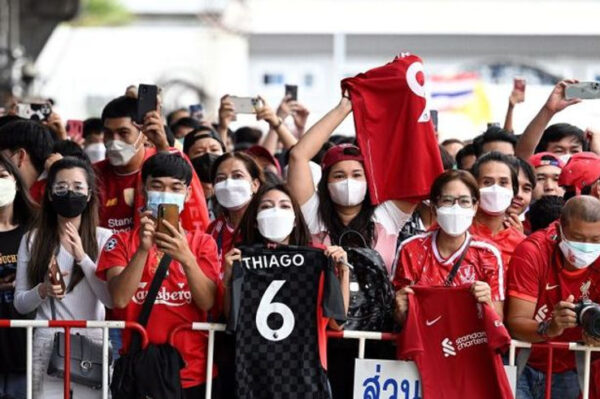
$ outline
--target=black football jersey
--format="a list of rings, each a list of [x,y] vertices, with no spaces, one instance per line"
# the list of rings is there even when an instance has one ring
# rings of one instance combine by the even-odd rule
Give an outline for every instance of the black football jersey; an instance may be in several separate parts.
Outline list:
[[[344,318],[343,302],[339,285],[329,261],[320,250],[306,247],[284,246],[269,248],[262,246],[242,247],[242,261],[234,263],[232,285],[232,307],[230,321],[230,331],[235,329],[237,397],[246,399],[270,398],[331,398],[325,372],[321,364],[319,350],[317,307],[323,306],[325,316],[339,320]],[[319,298],[319,289],[322,278],[324,283],[323,298]]]

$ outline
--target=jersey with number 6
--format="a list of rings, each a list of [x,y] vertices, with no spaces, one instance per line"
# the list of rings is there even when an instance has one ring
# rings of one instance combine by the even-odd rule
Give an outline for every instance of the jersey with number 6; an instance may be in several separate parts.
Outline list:
[[[234,265],[232,284],[232,305],[230,330],[235,328],[237,397],[250,399],[282,397],[289,398],[330,398],[325,372],[326,340],[325,330],[328,322],[323,309],[343,309],[343,303],[337,280],[322,251],[311,248],[286,246],[270,249],[263,247],[242,247],[242,260]]]

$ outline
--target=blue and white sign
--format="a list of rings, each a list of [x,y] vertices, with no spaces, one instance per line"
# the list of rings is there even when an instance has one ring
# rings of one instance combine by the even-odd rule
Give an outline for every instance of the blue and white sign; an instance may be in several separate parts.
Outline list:
[[[356,359],[355,365],[354,394],[354,399],[422,399],[422,388],[419,373],[414,362],[386,360],[362,359]]]

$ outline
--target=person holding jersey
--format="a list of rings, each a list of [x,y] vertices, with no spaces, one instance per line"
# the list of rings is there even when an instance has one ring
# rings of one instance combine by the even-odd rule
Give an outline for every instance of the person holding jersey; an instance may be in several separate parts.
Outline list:
[[[111,309],[112,303],[106,285],[95,276],[97,256],[111,234],[110,230],[98,227],[98,205],[94,173],[89,162],[67,156],[53,164],[48,173],[47,188],[42,202],[41,213],[33,228],[24,237],[19,247],[14,306],[19,313],[36,312],[36,320],[104,320],[105,306]],[[33,343],[33,390],[35,398],[63,398],[63,379],[47,375],[49,361],[53,346],[55,329],[37,329]],[[100,391],[72,382],[71,387],[75,398],[101,398]],[[64,292],[61,285],[53,285],[48,278],[49,261],[55,258],[66,286]],[[102,342],[102,331],[95,329],[74,330],[70,333],[85,335],[100,346]]]
[[[468,232],[478,208],[480,197],[477,182],[467,171],[451,170],[445,172],[436,179],[431,188],[430,201],[437,220],[437,225],[425,233],[405,240],[399,247],[393,280],[396,291],[396,319],[401,325],[405,321],[408,308],[408,295],[413,294],[412,286],[457,286],[470,285],[473,293],[478,302],[493,306],[497,314],[502,318],[502,304],[504,300],[504,271],[500,251],[492,244]]]
[[[0,261],[0,319],[17,319],[28,318],[29,314],[25,316],[19,314],[14,307],[14,296],[19,244],[36,215],[38,208],[33,202],[16,166],[4,155],[0,153],[0,252],[1,256]],[[26,338],[24,329],[0,329],[0,397],[9,397],[20,399],[26,397]]]

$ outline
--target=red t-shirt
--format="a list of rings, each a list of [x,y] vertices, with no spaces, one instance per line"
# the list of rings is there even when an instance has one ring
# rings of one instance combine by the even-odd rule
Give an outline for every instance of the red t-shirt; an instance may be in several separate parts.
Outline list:
[[[412,237],[406,240],[400,245],[396,261],[393,283],[396,289],[409,285],[423,286],[427,287],[434,286],[444,286],[447,277],[456,262],[464,251],[467,241],[453,254],[446,259],[442,258],[438,251],[436,242],[438,229]],[[453,286],[460,286],[480,281],[487,282],[492,289],[492,301],[503,301],[505,294],[504,270],[502,266],[502,259],[499,251],[494,245],[483,240],[476,236],[470,236],[470,244],[452,283]]]
[[[357,140],[363,156],[370,194],[373,204],[379,204],[389,200],[403,199],[417,201],[429,196],[430,187],[435,178],[444,171],[438,145],[426,100],[425,83],[422,60],[414,55],[400,55],[390,63],[342,81],[342,90],[348,90],[351,98]]]
[[[508,227],[494,235],[488,227],[475,221],[474,220],[469,232],[493,243],[501,251],[503,263],[506,272],[512,255],[515,249],[526,237],[522,232],[512,227]]]
[[[141,170],[128,175],[120,175],[115,172],[113,167],[106,159],[94,164],[98,185],[100,206],[99,210],[100,226],[111,229],[115,232],[129,231],[139,225],[140,211],[145,207],[145,199],[143,193],[143,183],[141,179]],[[191,193],[180,216],[182,225],[187,230],[199,229],[204,231],[209,223],[208,212],[201,184],[192,166]],[[146,147],[144,161],[156,154],[156,149]],[[171,153],[180,154],[189,163],[187,156],[176,149],[170,149]]]
[[[476,303],[468,287],[456,288],[437,288],[414,287],[415,295],[409,295],[408,319],[399,337],[398,348],[398,358],[416,361],[423,387],[423,397],[441,399],[495,399],[514,398],[503,366],[500,352],[506,350],[510,344],[510,336],[492,307]]]
[[[559,222],[555,222],[546,229],[538,231],[530,236],[520,245],[515,250],[508,273],[508,296],[535,303],[534,319],[539,322],[543,321],[551,316],[555,305],[562,300],[566,300],[571,293],[578,302],[582,297],[582,292],[588,284],[587,291],[591,300],[595,302],[600,301],[600,258],[587,268],[572,272],[564,269],[563,256],[558,246],[560,239],[558,228]],[[558,373],[575,369],[575,363],[573,351],[555,349],[553,359],[553,372]],[[547,350],[541,349],[533,349],[529,358],[529,365],[541,371],[546,371],[547,359]],[[562,335],[551,340],[558,342],[572,342],[581,340],[582,334],[581,327],[566,329]]]
[[[46,178],[35,181],[30,188],[30,194],[33,200],[39,204],[41,204],[43,199],[47,182]]]
[[[203,322],[207,320],[206,313],[195,306],[183,267],[174,259],[169,268],[168,274],[163,282],[150,316],[146,329],[150,343],[161,344],[168,342],[169,334],[177,326],[194,322]],[[207,340],[204,334],[186,330],[177,334],[174,341],[174,346],[181,353],[186,365],[181,372],[182,387],[186,388],[202,384],[206,379],[206,364]],[[110,238],[105,245],[100,256],[96,274],[100,279],[105,280],[107,270],[114,267],[126,267],[134,255],[139,245],[139,227],[132,231],[120,233]],[[196,256],[196,260],[202,272],[219,287],[220,283],[218,273],[219,267],[215,241],[208,235],[198,230],[187,233],[187,240],[191,250]],[[135,294],[127,306],[116,310],[125,321],[137,321],[143,303],[159,263],[158,253],[154,247],[149,252],[142,277]],[[124,348],[128,347],[130,340],[130,330],[125,330],[123,334]]]

